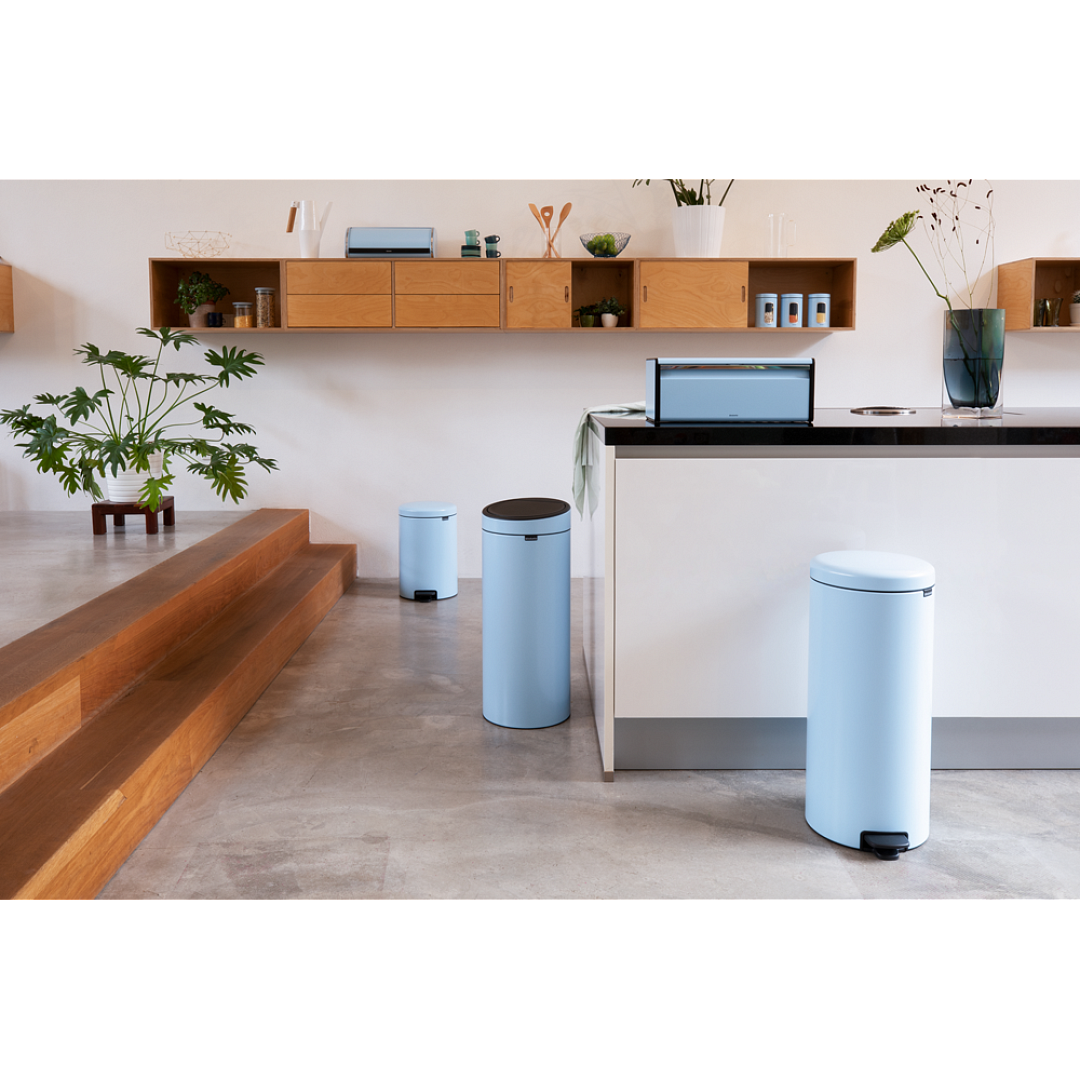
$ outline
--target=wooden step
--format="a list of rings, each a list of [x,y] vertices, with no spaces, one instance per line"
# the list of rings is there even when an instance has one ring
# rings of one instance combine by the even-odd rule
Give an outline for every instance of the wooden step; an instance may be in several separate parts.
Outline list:
[[[129,688],[0,795],[0,898],[85,898],[99,891],[185,787],[354,579],[356,550],[352,545],[306,545],[217,613],[162,658]]]
[[[0,649],[0,791],[6,788],[86,723],[172,649],[248,589],[282,560],[309,543],[308,511],[267,509],[253,512],[239,522]]]

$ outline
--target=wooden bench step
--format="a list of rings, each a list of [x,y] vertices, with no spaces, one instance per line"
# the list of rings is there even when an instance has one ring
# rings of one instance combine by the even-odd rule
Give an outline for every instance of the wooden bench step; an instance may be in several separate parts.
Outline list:
[[[0,898],[74,898],[95,896],[217,748],[353,580],[356,552],[352,545],[312,545],[289,556],[283,563],[160,660],[141,680],[0,795]]]
[[[0,649],[0,792],[65,740],[169,652],[291,554],[308,544],[308,514],[307,510],[257,510],[240,521],[59,618]]]

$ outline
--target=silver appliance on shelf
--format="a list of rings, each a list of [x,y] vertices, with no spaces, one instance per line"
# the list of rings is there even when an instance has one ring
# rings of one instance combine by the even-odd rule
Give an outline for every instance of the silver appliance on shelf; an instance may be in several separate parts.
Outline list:
[[[348,227],[345,237],[345,258],[434,258],[436,240],[434,228],[410,227]]]
[[[813,420],[814,358],[651,358],[646,360],[646,419],[655,422],[696,423],[795,422],[809,423]]]

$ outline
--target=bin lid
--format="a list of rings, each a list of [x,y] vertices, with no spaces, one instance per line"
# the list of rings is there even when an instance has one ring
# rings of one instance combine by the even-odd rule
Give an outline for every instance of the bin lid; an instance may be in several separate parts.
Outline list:
[[[930,563],[912,556],[879,551],[861,550],[845,550],[820,554],[811,561],[810,574],[812,579],[821,583],[847,589],[877,592],[905,592],[928,589],[935,584],[935,569]]]
[[[569,532],[570,526],[570,504],[562,500],[542,498],[511,499],[493,503],[483,509],[482,526],[484,532],[511,536],[536,535],[546,535]]]
[[[419,501],[402,504],[399,508],[399,515],[403,517],[418,518],[438,518],[456,515],[457,509],[454,503],[440,501]]]

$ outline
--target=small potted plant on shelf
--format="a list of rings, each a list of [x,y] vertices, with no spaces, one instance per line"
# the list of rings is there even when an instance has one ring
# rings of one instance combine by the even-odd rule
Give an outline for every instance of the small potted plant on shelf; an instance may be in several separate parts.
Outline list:
[[[212,369],[209,373],[163,372],[160,358],[166,347],[198,342],[192,335],[165,328],[156,331],[143,328],[137,332],[158,342],[157,356],[130,355],[114,350],[104,354],[92,343],[75,350],[99,375],[102,388],[90,393],[80,385],[68,394],[39,394],[33,402],[56,408],[61,415],[33,413],[33,405],[0,412],[0,423],[27,441],[15,443],[41,472],[54,472],[69,495],[82,491],[101,501],[104,494],[97,478],[104,477],[113,501],[135,501],[156,511],[175,477],[169,471],[172,458],[186,461],[188,471],[207,479],[223,501],[228,495],[237,503],[247,492],[245,465],[257,464],[268,472],[277,468],[276,461],[259,456],[255,447],[245,442],[226,443],[227,436],[254,434],[254,429],[210,404],[196,400],[212,390],[254,375],[263,362],[260,354],[234,348],[206,352],[204,358]],[[189,419],[176,410],[189,402],[198,415]],[[184,436],[176,429],[193,428],[197,431]]]
[[[618,325],[619,317],[625,313],[625,309],[615,296],[601,300],[595,307],[596,313],[600,315],[603,327],[614,327]]]
[[[1069,306],[1070,321],[1070,325],[1075,326],[1080,326],[1080,291],[1076,291],[1072,296],[1071,302]]]
[[[599,314],[596,304],[590,305],[583,305],[574,311],[579,321],[579,325],[584,328],[590,328],[594,327],[597,314]]]
[[[194,270],[187,279],[181,278],[175,303],[189,316],[189,326],[194,327],[206,327],[206,315],[213,310],[217,301],[229,294],[229,289],[211,279],[209,275]]]
[[[672,211],[672,222],[675,252],[677,257],[719,257],[721,248],[726,209],[723,204],[735,180],[730,180],[717,204],[713,205],[711,201],[711,186],[714,180],[701,179],[697,184],[680,179],[668,179],[676,204]],[[633,186],[644,183],[648,187],[650,180],[636,179]]]

